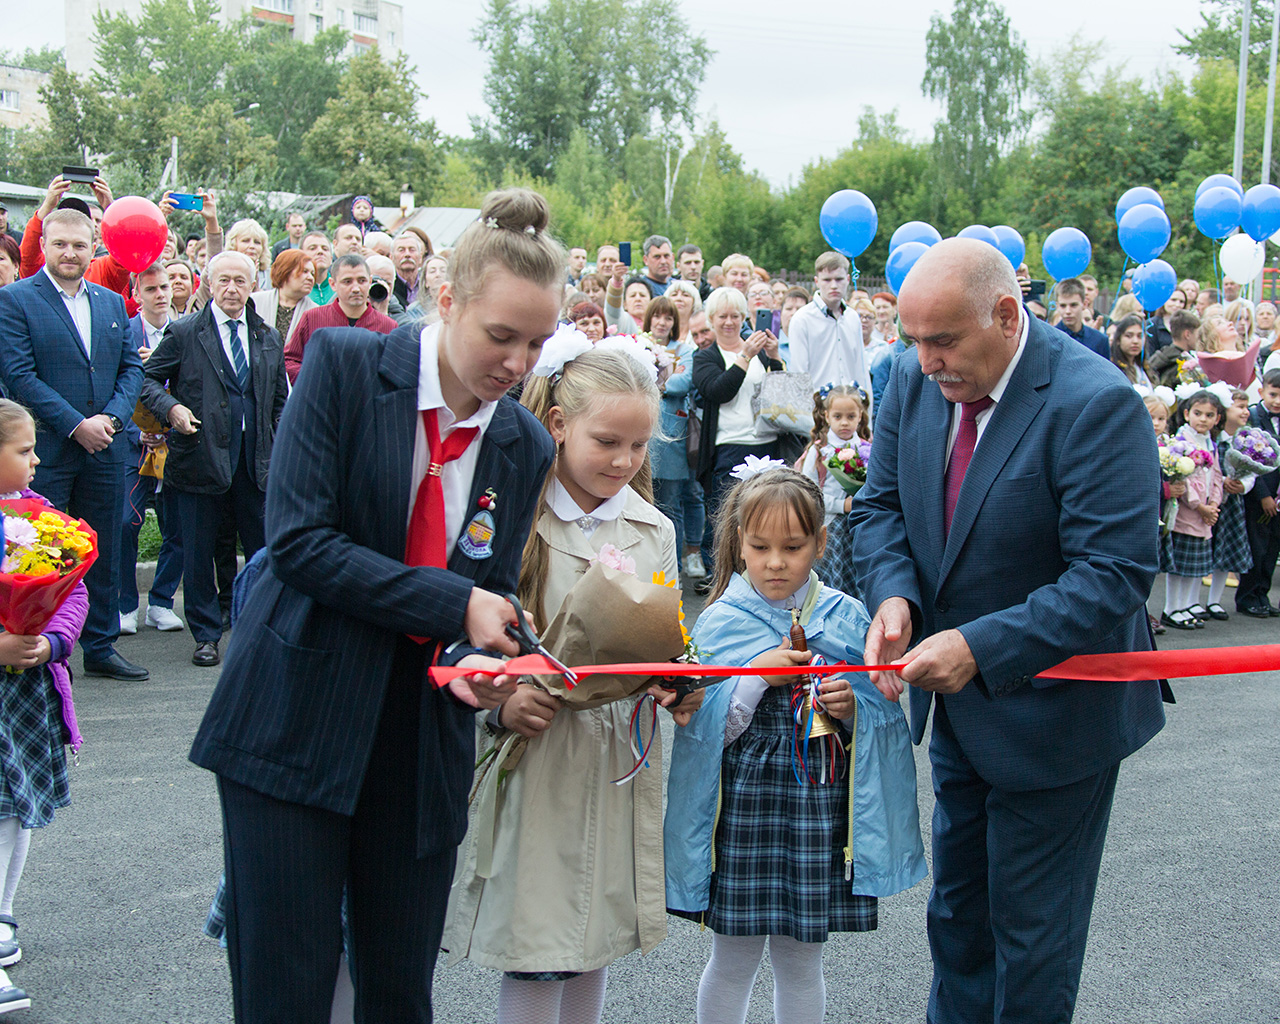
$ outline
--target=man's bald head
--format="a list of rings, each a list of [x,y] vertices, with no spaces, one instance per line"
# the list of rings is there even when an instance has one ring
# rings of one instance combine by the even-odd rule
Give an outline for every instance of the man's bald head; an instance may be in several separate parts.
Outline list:
[[[1012,265],[1002,253],[987,243],[973,239],[959,237],[942,240],[922,254],[904,281],[899,298],[901,309],[918,292],[936,293],[942,289],[954,289],[968,296],[971,309],[982,327],[990,327],[995,317],[995,307],[1002,297],[1011,296],[1020,304],[1021,289]]]

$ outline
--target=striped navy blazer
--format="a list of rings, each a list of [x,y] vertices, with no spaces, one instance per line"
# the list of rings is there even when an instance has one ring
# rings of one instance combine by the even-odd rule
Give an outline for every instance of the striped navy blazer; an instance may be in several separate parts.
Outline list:
[[[236,625],[224,668],[190,753],[193,762],[268,796],[346,814],[353,814],[373,744],[399,635],[427,636],[449,643],[462,638],[465,608],[473,585],[497,592],[515,591],[524,544],[554,452],[553,441],[536,418],[509,397],[500,401],[481,445],[468,512],[489,487],[497,493],[492,556],[473,560],[457,547],[446,570],[404,565],[419,382],[420,327],[405,327],[385,335],[357,328],[320,329],[308,344],[307,366],[285,406],[274,449],[266,500],[266,535],[270,558]],[[466,830],[466,798],[474,763],[474,717],[424,680],[420,713],[419,848],[423,855],[457,846]]]

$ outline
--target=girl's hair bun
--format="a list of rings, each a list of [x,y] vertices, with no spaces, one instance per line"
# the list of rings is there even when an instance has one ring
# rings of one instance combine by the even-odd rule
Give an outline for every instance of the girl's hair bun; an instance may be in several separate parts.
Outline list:
[[[483,201],[480,220],[489,225],[516,232],[524,232],[531,228],[536,232],[545,232],[549,223],[549,210],[546,200],[536,192],[521,188],[511,188],[489,193]]]

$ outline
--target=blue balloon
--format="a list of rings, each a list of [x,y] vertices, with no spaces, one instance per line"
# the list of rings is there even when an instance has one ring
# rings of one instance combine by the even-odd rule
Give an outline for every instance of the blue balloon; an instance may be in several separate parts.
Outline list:
[[[890,253],[903,243],[914,241],[930,246],[940,241],[942,237],[939,231],[931,225],[922,221],[910,221],[903,224],[896,229],[890,239],[889,247]]]
[[[1240,225],[1247,234],[1256,241],[1263,242],[1280,228],[1280,188],[1272,184],[1259,184],[1250,188],[1244,195]]]
[[[1118,225],[1126,212],[1139,205],[1146,204],[1155,206],[1163,211],[1165,207],[1162,199],[1156,190],[1143,186],[1138,186],[1128,190],[1121,196],[1116,205],[1115,212],[1115,218]]]
[[[1209,175],[1197,186],[1195,196],[1197,200],[1204,192],[1214,187],[1226,187],[1230,189],[1243,199],[1245,191],[1242,185],[1232,176],[1224,173]]]
[[[1156,259],[1137,267],[1132,277],[1133,293],[1145,311],[1154,311],[1160,309],[1169,298],[1177,284],[1177,276],[1172,266],[1164,260]]]
[[[864,252],[876,235],[878,224],[878,214],[872,201],[860,191],[846,189],[835,192],[824,202],[820,214],[820,226],[823,236],[832,247],[852,259]]]
[[[1063,227],[1055,230],[1047,237],[1042,247],[1042,260],[1047,272],[1056,280],[1077,276],[1087,268],[1091,259],[1091,245],[1087,236],[1079,228]]]
[[[991,228],[976,224],[965,227],[957,233],[957,237],[973,239],[987,243],[999,250],[999,238]]]
[[[1168,245],[1171,235],[1170,222],[1163,210],[1149,204],[1141,204],[1131,208],[1121,219],[1117,230],[1122,250],[1136,263],[1145,264],[1159,256]]]
[[[1208,189],[1198,195],[1194,205],[1194,218],[1197,228],[1210,239],[1223,238],[1239,226],[1243,207],[1241,196],[1229,187],[1219,185]]]
[[[1015,229],[1006,225],[999,225],[992,229],[997,238],[997,247],[1009,260],[1015,269],[1022,263],[1025,256],[1025,243],[1020,233]]]
[[[907,241],[892,250],[886,263],[886,275],[891,290],[897,295],[910,270],[929,247],[926,243],[919,241]]]

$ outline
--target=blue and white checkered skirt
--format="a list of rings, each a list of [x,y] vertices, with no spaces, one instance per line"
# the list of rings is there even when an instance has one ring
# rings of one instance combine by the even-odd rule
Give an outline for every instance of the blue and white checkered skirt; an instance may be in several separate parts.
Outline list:
[[[1244,573],[1252,568],[1253,558],[1247,537],[1243,494],[1226,494],[1220,510],[1219,519],[1214,528],[1212,538],[1212,563],[1214,571]]]
[[[854,894],[845,878],[843,849],[847,830],[848,804],[848,776],[833,785],[802,785],[795,780],[791,764],[792,731],[787,687],[770,688],[761,699],[749,728],[724,752],[722,775],[722,809],[715,840],[716,864],[706,925],[724,935],[782,934],[805,942],[825,942],[830,931],[867,931],[877,928],[878,899]]]
[[[1193,577],[1200,577],[1210,574],[1213,570],[1212,547],[1211,539],[1199,537],[1174,531],[1167,535],[1161,547],[1161,570],[1174,575]]]
[[[69,805],[69,782],[64,744],[66,739],[61,713],[61,701],[54,687],[52,675],[46,665],[21,672],[0,671],[0,818],[17,817],[24,828],[36,828],[51,824],[56,809]]]

